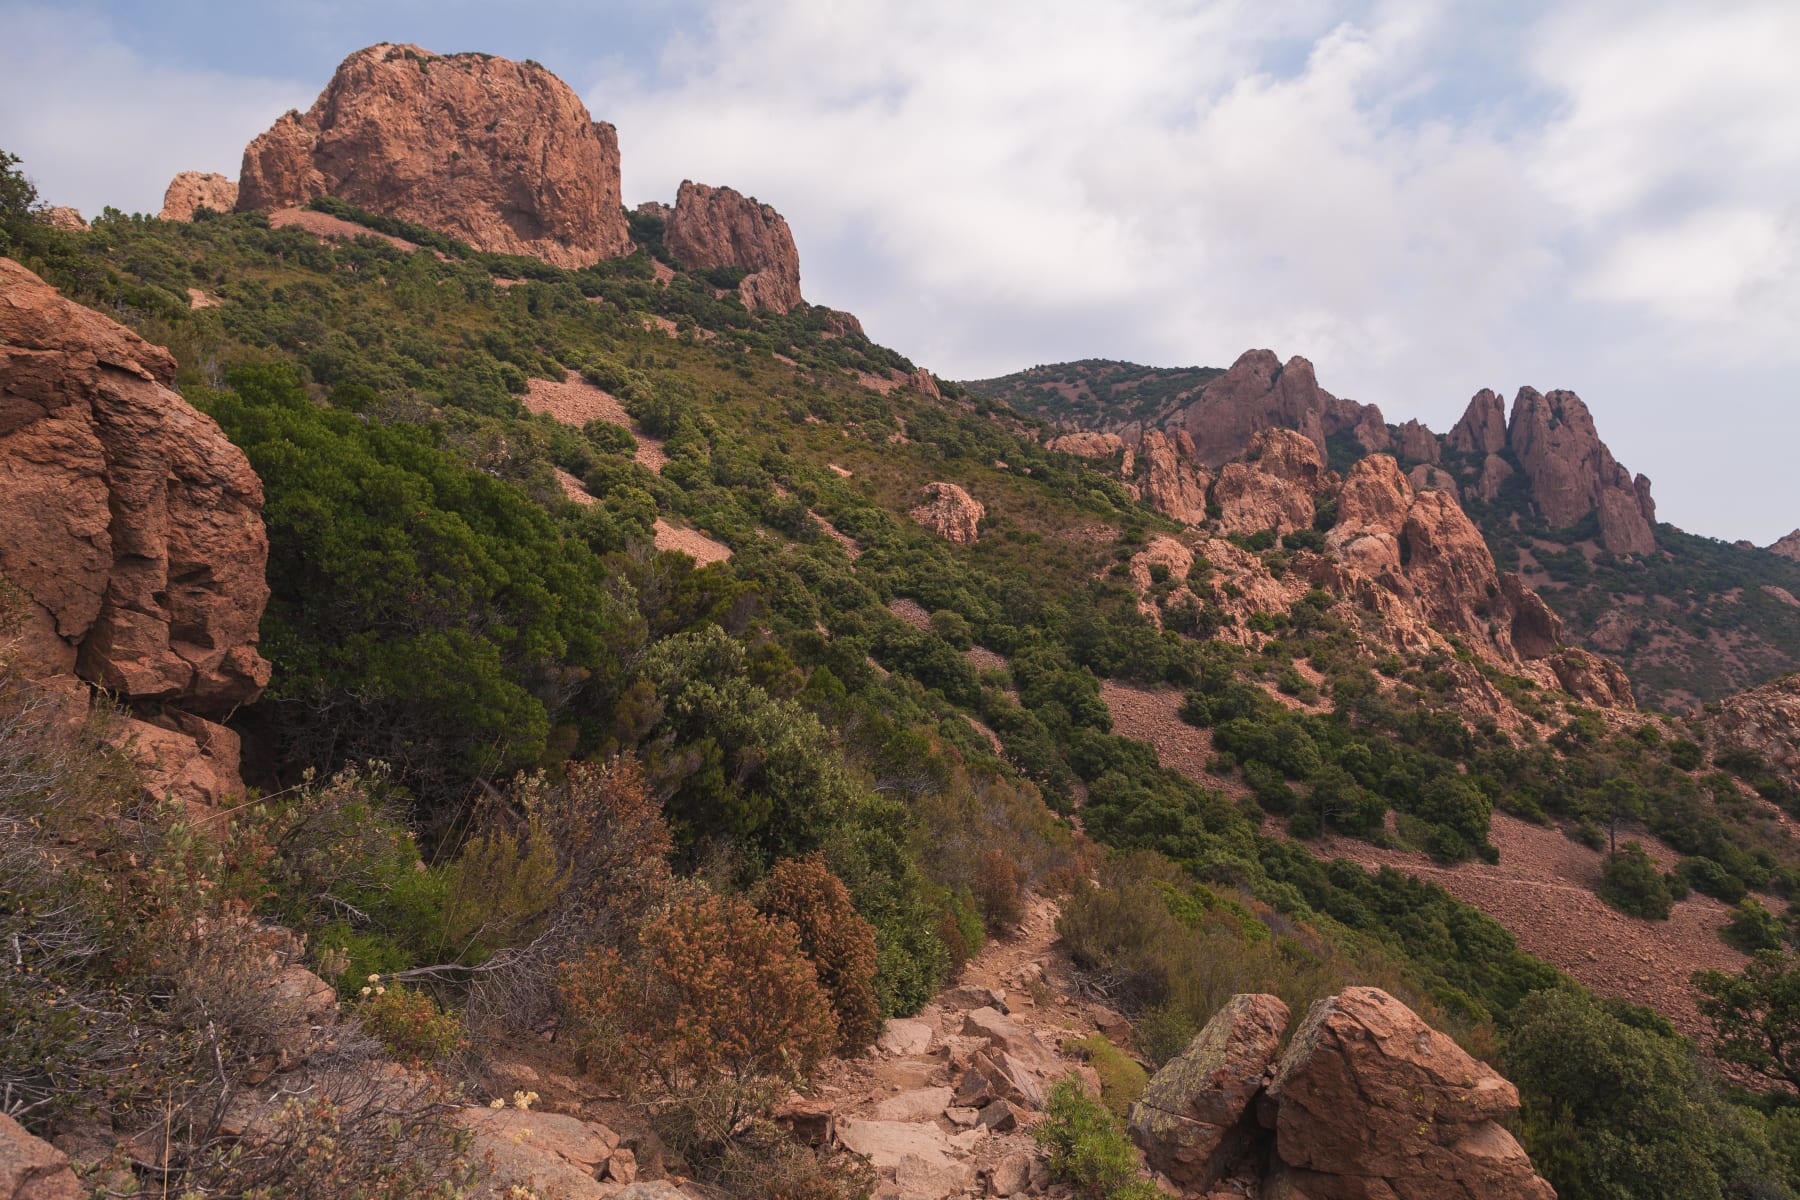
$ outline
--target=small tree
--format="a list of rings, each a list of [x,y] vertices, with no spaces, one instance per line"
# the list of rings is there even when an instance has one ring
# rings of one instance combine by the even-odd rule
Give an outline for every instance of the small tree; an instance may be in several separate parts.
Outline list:
[[[1776,949],[1759,951],[1739,975],[1716,970],[1697,971],[1690,979],[1701,994],[1697,1006],[1716,1031],[1718,1052],[1725,1060],[1751,1068],[1773,1081],[1800,1089],[1800,962]]]
[[[840,1049],[852,1052],[871,1043],[880,1030],[880,1010],[874,983],[877,964],[876,929],[856,911],[846,886],[832,873],[820,854],[778,862],[765,886],[761,908],[772,917],[793,924],[803,951],[813,960],[820,983],[830,996],[838,1020]]]
[[[1667,919],[1673,904],[1667,883],[1640,843],[1632,840],[1619,850],[1608,855],[1604,865],[1599,894],[1603,901],[1625,913],[1649,919]]]

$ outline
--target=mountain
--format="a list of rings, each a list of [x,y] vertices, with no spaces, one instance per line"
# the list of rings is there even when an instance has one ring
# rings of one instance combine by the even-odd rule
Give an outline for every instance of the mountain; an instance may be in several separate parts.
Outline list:
[[[1800,877],[1788,691],[1753,693],[1710,720],[1641,710],[1617,665],[1590,652],[1478,525],[1461,459],[1428,431],[1323,391],[1308,363],[1256,352],[1225,373],[1171,379],[1110,365],[1074,399],[1137,393],[1131,421],[1071,432],[935,376],[800,293],[794,234],[771,206],[729,189],[684,185],[670,206],[618,209],[603,135],[562,85],[536,65],[384,45],[354,54],[319,104],[251,144],[233,212],[218,181],[184,181],[167,220],[107,212],[86,229],[52,222],[9,173],[0,210],[0,468],[22,498],[0,555],[0,1096],[1,1152],[57,1170],[64,1155],[111,1190],[223,1194],[753,1196],[1147,1195],[1125,1114],[1155,1161],[1299,1195],[1464,1193],[1474,1200],[1565,1193],[1795,1196],[1800,1133],[1780,1112],[1784,1058],[1741,1032],[1763,999],[1793,985],[1779,913]],[[1632,533],[1616,463],[1572,437],[1574,401],[1543,396],[1546,417],[1497,443],[1485,404],[1464,437],[1507,463],[1522,531],[1551,511]],[[236,738],[237,770],[200,795],[157,779],[143,751],[182,733],[190,761]],[[1596,565],[1670,554],[1664,525],[1652,553],[1597,549]],[[1744,1092],[1724,1087],[1700,1047],[1728,1061]],[[1227,1028],[1246,1006],[1263,1014],[1246,1041]]]
[[[1587,405],[1572,392],[1520,389],[1509,416],[1503,398],[1484,388],[1448,434],[1438,435],[1416,421],[1389,425],[1378,407],[1335,397],[1318,386],[1311,362],[1254,349],[1227,370],[1146,368],[1092,360],[1046,367],[965,385],[971,393],[1062,428],[1114,433],[1143,460],[1171,434],[1189,438],[1194,467],[1205,469],[1244,452],[1257,430],[1281,426],[1305,434],[1340,473],[1369,454],[1392,454],[1414,484],[1451,492],[1480,529],[1501,569],[1516,572],[1567,624],[1571,641],[1621,664],[1641,700],[1656,707],[1689,712],[1800,666],[1800,605],[1790,604],[1800,579],[1780,544],[1767,550],[1695,536],[1658,520],[1648,478],[1631,475],[1606,448]],[[1145,481],[1166,495],[1179,468],[1172,461]],[[1198,509],[1191,498],[1162,510],[1192,522]]]

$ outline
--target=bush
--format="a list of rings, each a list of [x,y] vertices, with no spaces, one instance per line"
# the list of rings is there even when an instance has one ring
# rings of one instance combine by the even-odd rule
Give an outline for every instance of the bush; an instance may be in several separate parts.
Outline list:
[[[354,1018],[361,1027],[378,1039],[395,1058],[418,1065],[444,1062],[459,1049],[463,1042],[461,1024],[454,1014],[444,1012],[430,995],[399,983],[383,984],[378,975],[371,975],[354,1010]]]
[[[1735,948],[1747,954],[1753,954],[1759,951],[1782,949],[1785,943],[1785,930],[1782,920],[1754,899],[1747,897],[1734,906],[1731,917],[1721,932],[1722,938]]]
[[[1666,881],[1639,842],[1631,841],[1605,859],[1599,894],[1602,900],[1622,912],[1647,919],[1667,919],[1673,903]]]
[[[991,849],[983,854],[973,886],[973,893],[980,905],[988,931],[997,935],[1016,928],[1025,916],[1022,883],[1018,866],[1001,850]]]
[[[1149,1076],[1142,1066],[1102,1034],[1097,1033],[1071,1044],[1075,1053],[1086,1060],[1098,1076],[1101,1088],[1101,1100],[1114,1115],[1123,1119],[1145,1089]]]
[[[1677,866],[1677,873],[1693,890],[1730,904],[1736,904],[1746,896],[1746,889],[1741,880],[1720,863],[1710,858],[1697,856],[1682,859]]]
[[[878,964],[875,928],[856,912],[847,889],[825,864],[821,855],[778,862],[764,886],[760,908],[772,917],[792,923],[798,934],[801,948],[814,963],[820,983],[830,996],[838,1021],[840,1052],[852,1053],[872,1043],[880,1031],[881,1020],[874,980]]]
[[[1162,1195],[1151,1182],[1140,1177],[1138,1153],[1114,1116],[1098,1101],[1088,1096],[1074,1079],[1064,1079],[1053,1086],[1045,1104],[1045,1119],[1033,1131],[1034,1138],[1047,1152],[1052,1177],[1073,1186],[1079,1194],[1094,1200],[1157,1200]]]

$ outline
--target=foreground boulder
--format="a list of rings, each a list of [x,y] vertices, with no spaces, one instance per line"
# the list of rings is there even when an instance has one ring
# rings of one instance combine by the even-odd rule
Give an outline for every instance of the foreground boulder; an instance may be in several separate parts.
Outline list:
[[[985,515],[985,507],[960,486],[945,482],[934,482],[925,486],[926,502],[911,510],[910,515],[914,521],[954,544],[972,544],[977,540],[979,523]]]
[[[726,187],[716,188],[684,180],[663,234],[668,251],[687,269],[736,268],[749,272],[739,283],[739,295],[746,308],[786,313],[803,302],[800,290],[798,253],[787,222],[771,207]]]
[[[91,1192],[77,1180],[70,1167],[67,1156],[47,1143],[29,1134],[9,1116],[0,1112],[0,1200],[84,1200]]]
[[[0,493],[10,500],[10,519],[0,524],[0,573],[29,598],[20,649],[34,675],[78,694],[84,682],[116,694],[132,715],[121,728],[152,783],[185,799],[208,804],[238,790],[236,736],[211,720],[259,697],[271,671],[257,650],[259,622],[268,596],[262,486],[243,455],[213,422],[174,392],[174,357],[111,320],[71,302],[12,260],[0,259]]]
[[[1236,996],[1181,1055],[1155,1075],[1132,1114],[1131,1131],[1152,1165],[1197,1195],[1228,1176],[1278,1200],[1554,1200],[1554,1189],[1536,1174],[1526,1153],[1497,1122],[1518,1109],[1517,1089],[1381,989],[1355,986],[1314,1005],[1270,1076],[1269,1070],[1288,1012],[1274,996]]]
[[[480,54],[438,55],[415,46],[382,43],[357,52],[346,59],[307,113],[289,112],[245,149],[237,202],[239,211],[288,209],[327,194],[379,214],[400,217],[458,237],[480,250],[534,256],[560,267],[577,268],[630,253],[631,243],[621,202],[619,155],[615,128],[593,120],[573,90],[542,66]]]

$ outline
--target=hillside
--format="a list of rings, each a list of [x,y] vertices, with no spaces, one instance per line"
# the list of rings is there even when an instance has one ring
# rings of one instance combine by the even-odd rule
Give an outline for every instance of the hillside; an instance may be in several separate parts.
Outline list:
[[[1800,603],[1800,563],[1771,549],[1701,537],[1656,520],[1652,502],[1642,523],[1612,508],[1620,523],[1610,540],[1598,499],[1546,504],[1538,493],[1539,480],[1509,440],[1504,403],[1488,391],[1474,398],[1470,413],[1448,435],[1435,434],[1415,421],[1388,424],[1377,406],[1336,399],[1310,383],[1311,396],[1270,419],[1297,429],[1323,418],[1323,444],[1333,467],[1342,471],[1369,453],[1394,452],[1405,470],[1436,470],[1477,523],[1502,569],[1517,571],[1568,624],[1571,640],[1621,663],[1644,704],[1694,714],[1703,706],[1800,667]],[[1158,368],[1083,359],[966,384],[971,393],[1062,428],[1118,432],[1134,427],[1219,427],[1222,419],[1206,399],[1206,385],[1228,373],[1214,368]],[[1560,453],[1616,467],[1577,398],[1583,442]],[[1636,485],[1624,475],[1631,510],[1639,508]],[[1578,492],[1600,485],[1569,479]],[[1550,393],[1557,405],[1570,393]],[[1638,476],[1646,501],[1650,484]]]
[[[1781,1101],[1787,1065],[1743,1024],[1779,983],[1799,868],[1785,694],[1740,705],[1732,731],[1639,709],[1618,668],[1573,643],[1563,623],[1377,416],[1319,391],[1305,360],[1155,376],[1108,364],[1070,402],[1130,397],[1170,427],[1062,441],[1040,421],[871,343],[852,316],[807,302],[779,214],[727,188],[685,184],[672,204],[614,211],[616,159],[596,121],[552,75],[488,56],[434,56],[413,46],[358,51],[309,114],[291,113],[249,148],[229,214],[172,187],[171,220],[106,211],[91,224],[50,223],[7,158],[0,216],[0,480],[28,501],[0,528],[0,1149],[42,1138],[85,1173],[83,1184],[233,1196],[943,1197],[1153,1191],[1138,1149],[1201,1176],[1267,1170],[1304,1194],[1795,1196],[1800,1128]],[[1245,1143],[1200,1159],[1132,1122],[1249,1006],[1266,1015],[1254,1070],[1218,1085]],[[1577,890],[1611,933],[1557,967],[1520,946],[1543,943],[1458,897],[1524,879]],[[1642,988],[1626,963],[1648,943],[1726,969]],[[470,211],[444,214],[442,180],[411,175],[408,147],[469,172]],[[535,225],[494,228],[512,187],[569,203]],[[510,121],[573,151],[519,162],[490,136]],[[1399,1080],[1381,1095],[1332,1096],[1365,1055]],[[1548,882],[1539,855],[1568,835],[1578,869]],[[1201,401],[1243,418],[1192,428],[1182,414]],[[1776,984],[1734,971],[1768,950]]]

